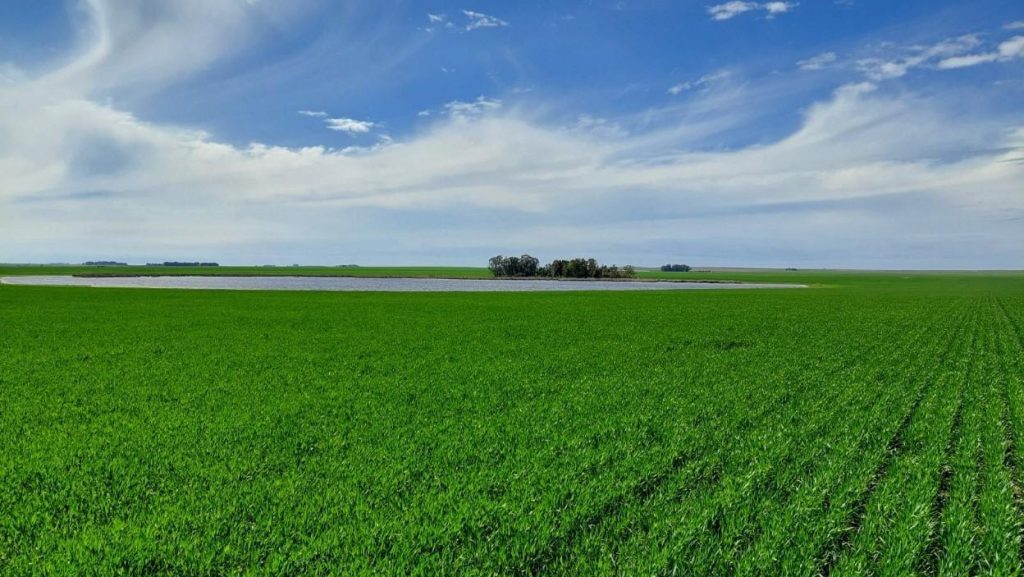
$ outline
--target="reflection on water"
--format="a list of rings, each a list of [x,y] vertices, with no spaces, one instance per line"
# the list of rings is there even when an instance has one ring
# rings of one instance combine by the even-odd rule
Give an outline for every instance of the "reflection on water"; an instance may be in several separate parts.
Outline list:
[[[3,284],[21,285],[79,286],[94,287],[254,290],[345,291],[392,292],[480,292],[597,291],[750,289],[769,288],[800,288],[804,285],[625,281],[575,280],[451,279],[411,278],[311,277],[253,277],[197,276],[116,277],[28,276],[13,276],[0,279]]]

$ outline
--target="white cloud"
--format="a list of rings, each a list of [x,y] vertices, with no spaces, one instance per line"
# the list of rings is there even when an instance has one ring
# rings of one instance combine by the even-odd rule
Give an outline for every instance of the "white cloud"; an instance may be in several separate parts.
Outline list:
[[[1003,27],[1008,30],[1019,30],[1024,29],[1024,20],[1020,20],[1022,21],[1017,21],[1009,23]]]
[[[857,62],[858,68],[874,81],[898,78],[904,76],[911,70],[916,68],[936,65],[936,60],[947,59],[962,55],[979,46],[982,42],[980,37],[974,33],[953,38],[946,39],[935,44],[909,47],[886,47],[888,52],[898,52],[899,56],[891,56],[861,59]],[[940,62],[937,67],[942,67]]]
[[[87,21],[81,22],[81,37],[88,43],[73,60],[53,73],[47,80],[56,88],[70,84],[94,94],[117,90],[120,94],[143,95],[153,93],[218,61],[240,53],[254,40],[256,32],[263,22],[274,22],[284,27],[303,9],[302,2],[263,2],[253,5],[234,1],[182,0],[175,2],[155,0],[140,3],[133,0],[80,0]]]
[[[1024,58],[1024,36],[1016,36],[999,44],[995,51],[951,57],[944,59],[937,64],[939,69],[954,69],[974,66],[985,63],[1009,61],[1018,58]]]
[[[1024,36],[1017,36],[999,44],[998,51],[1001,58],[1008,59],[1024,57]]]
[[[349,118],[326,118],[325,122],[328,128],[335,131],[345,132],[351,134],[363,134],[367,133],[377,125],[373,122],[357,120]]]
[[[671,86],[667,91],[668,94],[675,96],[690,90],[702,89],[706,89],[715,83],[729,77],[730,73],[727,71],[720,71],[704,75],[695,80],[689,81],[683,81]]]
[[[1024,149],[1024,128],[1015,135],[944,112],[931,102],[893,99],[866,84],[845,87],[808,110],[798,131],[773,143],[721,151],[667,149],[650,134],[632,135],[610,120],[583,116],[566,128],[502,110],[500,102],[482,97],[470,102],[451,102],[445,108],[455,119],[440,119],[425,133],[360,149],[290,148],[259,144],[236,148],[200,132],[146,123],[126,113],[84,100],[42,100],[33,85],[3,93],[0,115],[0,179],[0,258],[17,258],[43,247],[82,246],[98,252],[147,250],[152,254],[183,247],[221,254],[260,243],[310,243],[356,247],[356,258],[387,258],[379,247],[390,246],[408,256],[429,247],[439,255],[463,246],[498,247],[523,241],[531,251],[584,250],[611,226],[623,232],[617,249],[636,256],[644,243],[701,242],[700,234],[756,252],[758,242],[806,249],[806,235],[814,235],[818,249],[830,254],[867,230],[890,241],[934,233],[935,227],[956,226],[996,247],[1008,238],[1023,241],[1024,232],[1011,233],[995,220],[1024,212],[1024,200],[1018,192],[1024,166],[1006,162]],[[858,207],[882,195],[920,194],[923,205],[872,212]],[[369,217],[367,211],[450,215],[437,230],[426,215],[409,225],[389,228],[387,216]],[[508,216],[509,227],[474,228],[478,216],[497,210]],[[87,165],[98,146],[121,159],[112,169]],[[587,206],[573,226],[565,229],[557,215]],[[915,220],[922,209],[945,206],[948,212]],[[110,197],[67,196],[68,191],[107,191]],[[640,202],[646,207],[642,217],[630,208]],[[792,206],[809,208],[790,213],[778,207]],[[170,215],[179,227],[162,225]]]
[[[984,54],[977,54],[947,58],[938,63],[938,68],[943,69],[952,69],[969,67],[985,63],[993,62],[999,59],[998,53],[986,53]]]
[[[682,93],[688,90],[692,87],[692,83],[684,81],[671,86],[667,91],[667,93],[674,96]]]
[[[761,8],[767,11],[770,15],[786,13],[790,11],[798,5],[794,2],[772,1],[774,2],[767,2],[761,5]]]
[[[454,29],[454,24],[448,20],[447,14],[440,14],[428,13],[427,18],[429,23],[428,27],[421,29],[429,33],[433,33],[436,29],[437,26],[441,26],[445,29]]]
[[[760,5],[754,2],[734,0],[725,3],[709,7],[708,10],[714,20],[728,20],[740,14],[754,10]]]
[[[510,26],[508,22],[493,16],[469,10],[462,10],[467,19],[466,30],[469,31],[482,28],[505,27]]]
[[[803,60],[797,62],[797,66],[802,70],[814,71],[824,69],[835,62],[839,58],[835,52],[826,52],[816,56]]]
[[[799,5],[795,2],[774,1],[761,3],[750,1],[733,0],[724,3],[708,7],[707,11],[711,16],[713,20],[721,21],[728,20],[745,13],[760,10],[767,12],[769,18],[779,14],[783,14],[791,11]]]
[[[329,117],[328,113],[324,111],[308,110],[299,110],[297,114],[308,117],[322,119],[327,128],[334,131],[343,132],[354,135],[368,133],[378,124],[374,122],[343,117],[335,118]]]
[[[480,95],[475,101],[468,102],[462,101],[452,101],[444,105],[444,109],[451,117],[459,117],[474,116],[497,110],[502,107],[502,101],[497,99],[490,99]]]

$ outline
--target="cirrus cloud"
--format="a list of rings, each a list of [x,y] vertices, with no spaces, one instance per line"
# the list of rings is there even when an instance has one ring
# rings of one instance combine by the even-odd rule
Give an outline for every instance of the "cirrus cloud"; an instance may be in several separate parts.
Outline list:
[[[798,6],[798,3],[785,1],[758,2],[737,0],[733,0],[724,3],[708,7],[707,10],[713,20],[722,21],[728,20],[745,13],[756,11],[762,11],[766,12],[769,18],[779,14],[783,14],[791,11]]]

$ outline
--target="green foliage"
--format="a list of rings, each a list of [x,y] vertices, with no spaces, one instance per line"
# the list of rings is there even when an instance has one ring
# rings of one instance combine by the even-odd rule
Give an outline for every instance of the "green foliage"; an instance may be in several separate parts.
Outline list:
[[[692,270],[690,266],[685,264],[667,264],[661,266],[660,269],[661,272],[689,272]]]
[[[507,257],[499,255],[489,259],[488,269],[494,277],[534,277],[614,279],[635,277],[635,269],[631,266],[626,266],[621,269],[615,265],[600,265],[594,258],[557,259],[546,265],[540,267],[538,258],[525,254],[519,257]]]
[[[1020,574],[1024,408],[1024,278],[1020,275],[787,273],[747,273],[740,281],[770,274],[825,287],[808,290],[445,294],[236,292],[1,286],[0,293],[0,575],[526,575],[766,575]]]
[[[532,277],[537,276],[539,267],[539,260],[531,255],[525,254],[519,257],[505,257],[501,255],[496,256],[489,259],[488,269],[495,277]]]

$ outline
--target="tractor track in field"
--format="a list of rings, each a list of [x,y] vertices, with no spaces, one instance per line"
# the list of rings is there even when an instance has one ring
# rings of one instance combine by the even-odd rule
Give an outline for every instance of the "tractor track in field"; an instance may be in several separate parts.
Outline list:
[[[585,530],[601,523],[603,519],[613,516],[634,502],[642,502],[649,498],[666,481],[681,470],[684,465],[693,455],[688,453],[676,455],[671,461],[668,467],[648,476],[621,495],[604,503],[598,510],[573,523],[567,532],[554,538],[536,555],[529,560],[527,574],[536,575],[544,573],[554,561],[558,559],[561,553],[570,548]]]
[[[942,466],[939,485],[933,505],[933,527],[929,535],[928,544],[915,565],[923,575],[938,575],[938,562],[945,550],[941,537],[941,528],[946,520],[944,515],[952,487],[952,483],[956,475],[952,462],[961,442],[963,419],[964,387],[969,386],[977,364],[972,356],[972,360],[964,376],[963,383],[960,389],[958,405],[954,419],[954,423],[946,449]],[[980,473],[984,468],[984,459],[983,448],[980,443],[975,449],[975,467]],[[980,526],[980,511],[974,503],[975,524]],[[981,475],[972,494],[980,494]],[[978,336],[974,333],[969,350],[973,350]]]
[[[1001,386],[1002,404],[1001,425],[1005,436],[1003,465],[1009,472],[1017,521],[1018,556],[1022,565],[1024,565],[1024,503],[1024,488],[1021,477],[1021,469],[1017,453],[1017,435],[1014,423],[1020,418],[1013,410],[1010,398],[1009,379],[1004,378]],[[1007,324],[1012,328],[1020,347],[1024,350],[1024,338],[1019,327],[1001,300],[997,298],[996,302]],[[1001,343],[997,340],[999,357],[1005,373],[1010,370]]]
[[[997,298],[996,301],[1000,308],[1004,316],[1012,327],[1016,336],[1018,342],[1022,349],[1024,349],[1024,332],[1015,316],[1011,315],[1005,305],[1002,299]]]
[[[932,526],[924,553],[917,564],[918,573],[925,575],[935,575],[937,571],[937,562],[943,551],[943,546],[940,538],[942,522],[948,502],[955,474],[952,463],[961,441],[963,418],[964,392],[961,387],[958,403],[946,448],[945,449],[938,490],[932,505]]]
[[[974,526],[979,527],[984,527],[980,506],[980,497],[983,491],[985,464],[984,446],[985,442],[984,431],[979,433],[980,442],[975,446],[974,457],[974,468],[977,473],[972,493],[971,510]],[[965,385],[969,386],[977,364],[975,359],[976,355],[972,354],[970,363],[966,372],[964,380]],[[971,575],[978,575],[980,569],[976,558],[971,567]],[[977,334],[975,334],[969,350],[974,351],[977,340]]]
[[[927,394],[935,384],[935,377],[940,368],[944,366],[955,344],[963,337],[964,328],[970,324],[966,319],[958,325],[956,333],[951,337],[937,363],[927,378],[887,445],[882,458],[871,475],[868,484],[855,501],[847,520],[843,525],[847,529],[840,531],[819,557],[822,561],[817,574],[823,577],[828,577],[841,557],[852,545],[854,539],[863,524],[871,497],[888,474],[890,468],[905,446],[904,438],[914,417]]]

